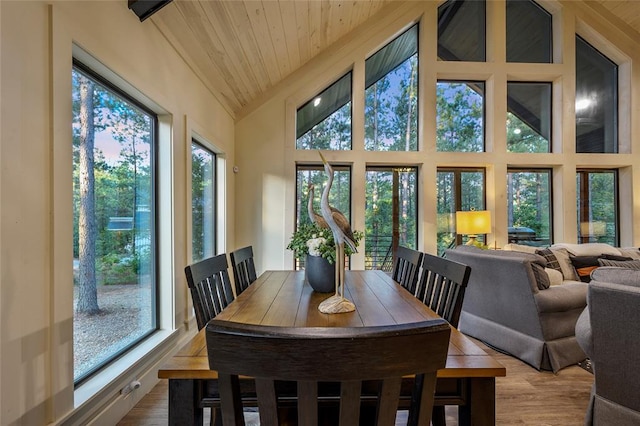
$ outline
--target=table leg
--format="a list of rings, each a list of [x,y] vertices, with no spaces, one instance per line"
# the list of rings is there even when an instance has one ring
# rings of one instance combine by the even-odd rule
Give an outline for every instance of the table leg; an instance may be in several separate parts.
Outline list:
[[[463,405],[458,408],[460,426],[495,426],[495,378],[490,377],[488,378],[468,378],[469,394],[467,404]]]
[[[203,410],[199,403],[198,398],[200,394],[199,390],[200,380],[184,379],[169,379],[169,401],[168,405],[169,415],[169,426],[203,425]]]

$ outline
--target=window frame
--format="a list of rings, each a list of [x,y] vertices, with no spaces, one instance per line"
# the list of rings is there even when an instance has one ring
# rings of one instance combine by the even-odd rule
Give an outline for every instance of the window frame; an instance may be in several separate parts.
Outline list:
[[[218,161],[218,154],[207,146],[195,136],[191,138],[191,155],[193,159],[193,149],[194,145],[212,156],[211,160],[213,167],[213,173],[211,187],[211,199],[212,203],[211,220],[213,228],[211,238],[212,256],[219,252],[217,250],[218,244],[218,206],[219,202],[218,197],[218,176],[219,172]],[[191,254],[192,262],[203,259],[196,259],[195,260],[193,250],[193,208],[191,210],[191,226],[192,248]],[[193,167],[191,170],[191,205],[193,206]],[[205,254],[203,258],[209,257]]]
[[[586,183],[590,175],[596,173],[612,173],[614,181],[614,202],[615,214],[614,212],[615,227],[614,246],[620,246],[620,190],[619,169],[580,168],[576,170],[576,178],[580,178],[580,184],[577,188],[576,200],[577,206],[577,226],[578,232],[577,237],[580,244],[585,242],[582,241],[585,237],[580,234],[579,228],[585,217],[584,214],[589,212],[584,212],[581,206],[586,202],[582,198],[582,194],[589,194],[586,190]]]
[[[439,83],[452,83],[463,84],[467,86],[471,84],[478,83],[482,84],[483,89],[482,100],[482,118],[481,122],[482,128],[482,146],[480,151],[467,151],[445,150],[438,150],[438,137],[436,132],[435,143],[435,148],[438,153],[482,153],[487,152],[487,136],[486,138],[487,130],[487,81],[483,80],[477,80],[467,79],[463,80],[459,79],[452,79],[438,78],[436,82],[436,106],[435,108],[436,130],[438,126],[437,87]],[[469,89],[473,91],[473,88],[469,87]]]
[[[388,166],[378,165],[367,165],[365,168],[365,203],[366,201],[366,187],[368,183],[366,174],[370,172],[390,172],[397,176],[401,172],[410,172],[414,173],[415,181],[415,187],[413,191],[415,197],[414,201],[416,205],[413,220],[415,224],[415,233],[413,243],[409,248],[418,249],[418,244],[420,231],[419,214],[419,209],[420,205],[419,200],[419,196],[421,188],[419,177],[419,167],[407,165],[403,166],[399,165]],[[395,237],[396,229],[392,229],[392,235],[391,254],[395,253],[400,242],[399,237]],[[392,201],[393,206],[392,213],[393,215],[398,205],[393,198]],[[366,247],[367,236],[366,231],[366,215],[365,218],[365,233],[364,238]],[[391,191],[399,190],[400,189],[394,186]],[[365,270],[367,268],[365,262]]]
[[[100,364],[92,368],[77,378],[73,375],[74,390],[76,390],[115,363],[126,354],[133,351],[161,329],[161,307],[160,303],[161,293],[159,279],[160,273],[159,268],[160,246],[159,223],[159,197],[158,193],[159,183],[159,149],[160,119],[158,114],[134,96],[130,94],[82,60],[73,55],[71,68],[72,72],[78,70],[117,96],[130,103],[150,116],[153,122],[150,139],[150,158],[151,180],[150,201],[154,212],[150,215],[151,227],[151,249],[152,259],[150,283],[153,288],[151,293],[153,300],[151,306],[151,315],[152,327],[134,341],[109,356]],[[75,323],[75,305],[73,311],[73,320]]]
[[[549,191],[548,195],[549,207],[549,245],[553,244],[554,240],[554,194],[553,189],[554,185],[553,178],[553,169],[550,167],[537,167],[515,166],[509,166],[507,169],[507,176],[512,173],[546,173],[548,176]],[[506,192],[507,196],[506,205],[507,210],[506,215],[508,219],[509,216],[508,212],[510,200],[508,196],[510,192],[508,187],[509,181],[507,177],[507,188]],[[510,226],[507,218],[507,231]]]
[[[307,210],[307,205],[308,199],[304,200],[297,192],[300,185],[298,178],[301,171],[316,171],[324,174],[324,165],[316,163],[309,163],[305,164],[295,164],[294,193],[297,195],[293,198],[296,205],[294,212],[294,233],[300,225],[300,216],[304,214]],[[348,201],[349,205],[347,211],[341,211],[352,224],[353,222],[352,210],[353,208],[353,171],[351,165],[335,164],[330,164],[335,172],[347,172],[349,177],[349,194]],[[304,263],[294,257],[294,270],[300,270]],[[349,257],[345,262],[345,266],[349,269],[351,263]],[[315,188],[315,191],[321,192],[324,188]],[[297,202],[300,202],[300,209],[297,208]]]
[[[455,211],[462,211],[462,173],[482,173],[482,181],[483,189],[482,200],[483,204],[482,209],[487,209],[487,169],[483,167],[438,167],[435,174],[444,173],[453,173],[455,197],[454,202],[454,218],[455,216]],[[454,239],[456,245],[459,245],[463,244],[463,235],[456,233]],[[483,234],[480,239],[486,244],[487,240],[486,234]],[[436,203],[437,205],[438,198],[436,193]],[[436,235],[441,232],[436,231]],[[436,204],[436,212],[438,208]]]

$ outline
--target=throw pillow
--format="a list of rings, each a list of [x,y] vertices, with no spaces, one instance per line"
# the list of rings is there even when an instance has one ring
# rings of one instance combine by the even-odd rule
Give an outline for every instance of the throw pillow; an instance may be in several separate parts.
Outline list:
[[[515,251],[528,253],[535,254],[538,249],[538,247],[533,246],[529,246],[521,244],[511,243],[509,243],[502,247],[503,250],[511,251]]]
[[[540,249],[536,251],[536,255],[537,254],[545,258],[546,262],[546,268],[554,269],[562,273],[562,270],[558,261],[554,253],[550,249],[546,248],[544,249]]]
[[[570,256],[570,260],[578,275],[580,281],[587,282],[591,281],[590,275],[593,270],[600,266],[599,263],[599,256]]]
[[[631,257],[615,255],[608,254],[604,254],[599,258],[610,260],[620,261],[624,261],[633,260],[633,258]]]
[[[605,243],[587,243],[581,244],[573,243],[557,243],[549,247],[553,250],[558,249],[565,249],[574,256],[598,256],[602,254],[607,254],[620,255],[620,252],[617,248]]]
[[[545,272],[546,272],[549,278],[550,284],[550,286],[554,286],[561,285],[563,282],[563,276],[561,272],[555,269],[547,268],[545,268]]]
[[[633,259],[640,259],[640,249],[639,249],[635,247],[629,247],[625,248],[619,248],[619,250],[623,256],[627,256]]]
[[[544,290],[550,288],[550,282],[548,274],[545,271],[544,267],[536,263],[531,263],[532,269],[536,282],[537,286],[539,290]]]
[[[611,266],[624,268],[631,269],[640,270],[640,260],[636,259],[637,260],[618,261],[616,260],[602,259],[598,259],[599,266]]]
[[[573,266],[569,257],[569,253],[565,248],[555,249],[552,248],[551,250],[556,257],[560,265],[561,271],[563,275],[564,280],[579,281],[579,278]]]

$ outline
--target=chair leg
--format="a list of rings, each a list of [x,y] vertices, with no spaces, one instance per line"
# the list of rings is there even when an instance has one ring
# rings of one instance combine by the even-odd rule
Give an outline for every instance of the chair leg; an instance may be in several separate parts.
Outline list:
[[[222,426],[222,416],[219,408],[215,408],[213,407],[209,410],[211,411],[210,426]]]
[[[445,406],[441,405],[442,406],[435,406],[433,407],[432,416],[432,425],[435,426],[446,426],[445,410]]]

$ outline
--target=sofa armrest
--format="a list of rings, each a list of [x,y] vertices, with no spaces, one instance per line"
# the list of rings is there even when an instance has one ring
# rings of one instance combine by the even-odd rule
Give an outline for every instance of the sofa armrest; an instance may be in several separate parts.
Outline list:
[[[592,357],[593,353],[593,342],[591,326],[590,319],[589,309],[590,308],[586,307],[581,314],[576,322],[575,331],[576,336],[578,343],[588,357]]]
[[[544,290],[537,292],[534,296],[539,313],[565,312],[576,309],[583,309],[586,305],[588,287],[588,283],[576,282],[574,283],[566,283],[559,286],[554,286]]]

